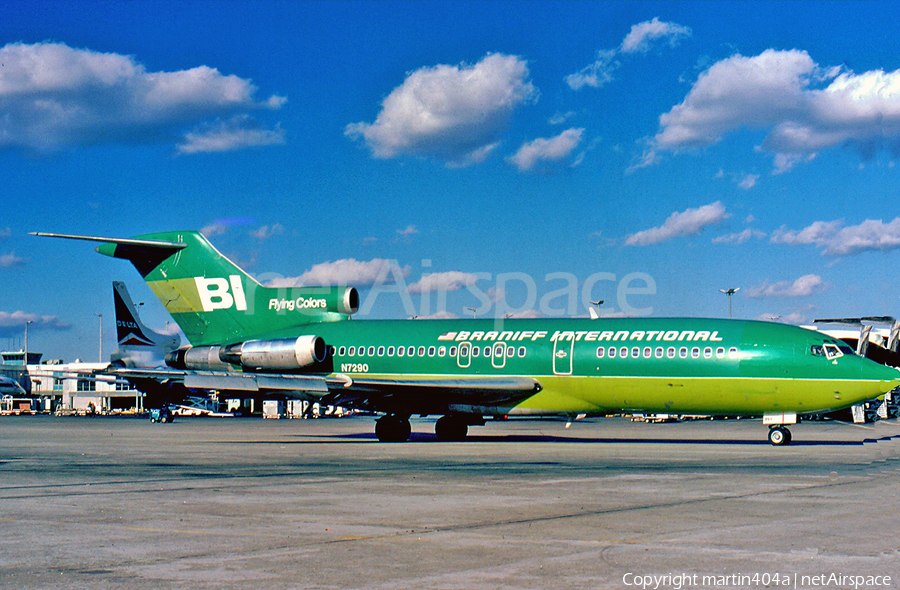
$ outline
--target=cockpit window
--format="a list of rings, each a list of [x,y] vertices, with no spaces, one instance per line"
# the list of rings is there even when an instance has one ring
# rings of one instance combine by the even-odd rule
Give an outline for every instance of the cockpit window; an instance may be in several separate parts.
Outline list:
[[[811,348],[811,354],[815,356],[825,356],[824,350],[822,346],[820,345],[812,345]]]
[[[838,358],[844,354],[837,345],[831,344],[825,344],[823,347],[826,358],[830,360]]]

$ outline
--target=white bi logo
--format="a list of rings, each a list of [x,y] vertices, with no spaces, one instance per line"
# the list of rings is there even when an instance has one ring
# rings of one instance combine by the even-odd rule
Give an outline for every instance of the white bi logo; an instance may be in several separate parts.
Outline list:
[[[216,278],[194,277],[195,282],[202,306],[203,311],[207,312],[219,309],[229,309],[234,305],[238,311],[247,311],[246,297],[239,275],[231,275],[227,278]]]

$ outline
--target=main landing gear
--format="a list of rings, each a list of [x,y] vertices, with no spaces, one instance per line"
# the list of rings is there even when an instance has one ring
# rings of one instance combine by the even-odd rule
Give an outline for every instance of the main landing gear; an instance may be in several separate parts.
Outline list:
[[[457,442],[465,440],[468,432],[468,426],[472,424],[484,424],[483,420],[473,419],[469,416],[460,414],[449,414],[438,419],[435,425],[435,433],[439,441],[450,442]],[[395,414],[390,414],[377,419],[375,427],[375,433],[380,442],[406,442],[411,436],[411,427],[408,417]]]
[[[394,414],[390,414],[377,419],[375,427],[375,433],[380,442],[404,442],[408,440],[411,434],[411,425],[407,417]]]
[[[791,441],[791,433],[785,426],[771,426],[768,435],[768,440],[772,445],[781,446],[788,445]]]

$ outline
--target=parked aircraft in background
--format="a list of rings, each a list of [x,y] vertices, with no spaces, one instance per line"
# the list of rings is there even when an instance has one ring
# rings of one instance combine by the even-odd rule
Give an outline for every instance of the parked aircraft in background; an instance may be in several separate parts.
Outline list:
[[[166,354],[179,347],[182,338],[177,334],[162,334],[151,330],[142,323],[124,282],[113,281],[113,290],[117,332],[118,350],[111,355],[111,365],[118,367],[134,367],[149,368],[163,365]]]
[[[0,375],[0,395],[21,396],[28,394],[21,384],[13,378]]]
[[[792,437],[785,425],[795,423],[801,415],[842,409],[881,395],[900,384],[900,372],[858,356],[841,340],[802,328],[768,322],[690,318],[379,320],[347,321],[360,305],[357,290],[345,287],[270,288],[261,285],[216,250],[200,233],[188,231],[153,233],[130,238],[35,234],[99,242],[98,253],[131,261],[192,343],[167,355],[168,369],[143,372],[125,368],[117,370],[118,375],[177,380],[187,387],[278,392],[328,404],[384,413],[374,428],[381,441],[406,441],[410,435],[410,415],[440,415],[434,431],[440,440],[463,440],[470,425],[484,424],[485,418],[518,415],[604,415],[622,412],[762,416],[773,445],[788,444]]]

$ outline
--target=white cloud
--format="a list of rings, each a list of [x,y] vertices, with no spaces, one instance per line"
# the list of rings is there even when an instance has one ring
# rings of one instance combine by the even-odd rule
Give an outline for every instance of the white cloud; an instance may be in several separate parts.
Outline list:
[[[655,17],[651,20],[633,25],[630,31],[621,44],[620,51],[624,53],[647,53],[651,47],[651,41],[661,40],[667,40],[671,47],[677,46],[681,39],[691,36],[692,32],[690,28],[671,22],[664,22]]]
[[[0,268],[10,268],[15,266],[19,266],[25,264],[26,259],[16,256],[15,253],[10,253],[6,254],[0,255]]]
[[[199,232],[208,238],[213,237],[227,233],[229,226],[222,224],[214,223],[203,227]]]
[[[173,72],[149,72],[131,56],[73,48],[61,43],[10,43],[0,49],[0,148],[20,148],[39,151],[51,151],[65,147],[114,143],[147,143],[174,142],[186,127],[196,126],[213,117],[227,116],[253,109],[281,107],[285,99],[275,95],[260,103],[253,98],[257,89],[249,80],[222,74],[216,69],[204,66]]]
[[[718,201],[698,208],[690,208],[682,212],[673,212],[661,226],[638,232],[627,237],[625,245],[645,246],[660,243],[678,237],[682,237],[697,234],[705,227],[720,223],[729,217],[722,202]]]
[[[738,183],[738,187],[745,190],[749,190],[755,186],[759,178],[759,175],[750,174],[746,174]]]
[[[274,236],[284,234],[284,228],[279,222],[272,225],[264,225],[255,230],[249,232],[249,235],[260,240],[267,240]]]
[[[421,233],[415,225],[408,225],[407,227],[401,230],[396,230],[398,235],[406,237]]]
[[[761,285],[757,287],[749,289],[747,296],[751,298],[780,297],[804,297],[827,290],[829,286],[820,276],[813,274],[809,274],[801,277],[792,282],[790,281],[784,281],[771,284],[767,281]]]
[[[452,319],[457,319],[460,317],[458,315],[448,311],[443,310],[435,313],[421,316],[417,316],[417,319],[431,319],[435,320]]]
[[[530,142],[524,143],[516,153],[507,160],[514,165],[521,171],[531,170],[539,161],[550,161],[557,162],[569,156],[576,147],[580,144],[584,130],[583,128],[571,128],[552,138],[538,138]]]
[[[573,111],[568,111],[564,113],[557,113],[548,119],[548,123],[552,125],[560,125],[564,123],[569,119],[575,116],[577,114]]]
[[[475,284],[478,279],[477,275],[470,273],[466,273],[459,271],[449,271],[445,272],[426,274],[418,281],[409,285],[408,288],[409,292],[414,293],[448,292],[457,291],[461,289]]]
[[[271,287],[312,286],[327,286],[331,285],[365,287],[374,285],[380,282],[384,284],[391,282],[397,277],[407,278],[411,270],[409,266],[399,267],[395,260],[375,259],[368,261],[361,261],[351,258],[317,264],[298,277],[275,279],[266,284]]]
[[[40,329],[65,330],[70,328],[69,324],[61,320],[58,316],[50,315],[41,315],[19,311],[12,312],[12,313],[0,311],[0,334],[8,334],[18,330],[24,331],[25,322],[33,322],[29,329]]]
[[[537,97],[537,90],[528,79],[529,73],[526,62],[515,56],[490,54],[474,65],[425,67],[408,74],[403,84],[393,90],[383,102],[381,110],[374,123],[354,123],[345,127],[345,136],[363,139],[377,158],[390,158],[402,155],[433,157],[460,166],[482,161],[496,146],[514,109],[521,104]]]
[[[794,245],[813,244],[821,249],[823,255],[834,256],[852,255],[867,251],[878,251],[887,252],[900,248],[900,216],[889,223],[885,223],[881,220],[866,220],[856,226],[844,226],[844,222],[840,220],[828,222],[818,221],[799,231],[787,229],[783,227],[772,233],[771,243]]]
[[[219,152],[234,151],[248,147],[257,147],[273,145],[283,145],[285,141],[283,129],[278,125],[273,129],[264,129],[259,122],[246,115],[239,115],[225,121],[219,120],[213,123],[203,125],[194,131],[185,134],[183,143],[177,145],[177,152],[181,154],[190,154],[206,152]]]
[[[815,63],[807,52],[799,50],[782,51],[769,49],[754,57],[736,55],[718,62],[702,73],[682,102],[660,117],[660,128],[643,160],[650,164],[657,162],[656,154],[661,151],[677,152],[685,148],[705,147],[721,140],[726,134],[742,128],[765,130],[768,134],[758,150],[775,154],[774,173],[785,172],[798,163],[811,160],[820,150],[845,145],[856,147],[864,159],[872,158],[880,149],[887,149],[895,158],[900,156],[900,70],[889,72],[874,70],[857,75],[837,68],[824,68]]]
[[[681,39],[692,35],[691,29],[671,22],[664,22],[655,17],[651,20],[639,23],[632,26],[631,30],[618,48],[598,51],[596,60],[575,74],[568,75],[565,79],[568,85],[575,91],[587,86],[599,88],[613,80],[613,74],[621,65],[616,58],[623,54],[646,53],[651,49],[653,42],[666,39],[671,47],[677,46]]]
[[[753,238],[756,239],[762,239],[767,236],[764,232],[750,228],[748,228],[738,233],[728,234],[714,238],[711,242],[719,244],[742,244]]]
[[[617,54],[617,50],[599,50],[595,62],[587,66],[578,72],[565,77],[566,83],[574,90],[578,90],[586,86],[594,88],[599,88],[610,82],[614,79],[613,74],[620,64],[616,59]]]

